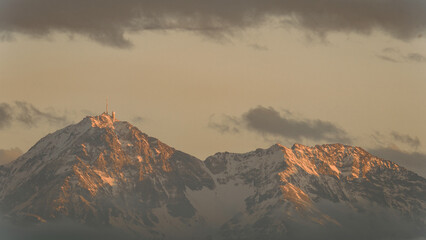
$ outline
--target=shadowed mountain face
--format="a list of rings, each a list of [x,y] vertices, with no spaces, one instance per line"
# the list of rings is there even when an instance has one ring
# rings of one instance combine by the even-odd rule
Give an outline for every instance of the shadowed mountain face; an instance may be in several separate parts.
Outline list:
[[[33,239],[39,235],[40,239],[97,238],[107,239],[117,234],[120,238],[165,239],[302,239],[310,238],[385,239],[392,236],[396,239],[407,239],[425,236],[426,204],[426,179],[393,163],[375,157],[360,148],[338,144],[309,147],[295,144],[291,149],[277,144],[267,149],[260,149],[245,154],[217,153],[203,161],[173,148],[141,132],[128,122],[118,121],[106,114],[94,117],[87,117],[80,122],[48,135],[42,139],[26,153],[15,161],[5,166],[0,166],[0,209],[6,222],[0,233],[11,239]],[[28,233],[16,230],[24,224]]]

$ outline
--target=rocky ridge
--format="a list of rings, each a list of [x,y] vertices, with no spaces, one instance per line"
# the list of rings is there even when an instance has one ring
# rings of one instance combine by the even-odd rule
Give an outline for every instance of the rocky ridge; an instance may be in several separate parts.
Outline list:
[[[335,231],[336,237],[346,233],[359,231],[347,217],[360,220],[365,216],[380,228],[382,223],[391,224],[403,221],[408,223],[407,234],[414,237],[423,235],[426,216],[426,180],[396,164],[373,156],[361,148],[338,144],[332,144],[310,147],[297,144],[290,148],[277,144],[267,149],[259,149],[245,154],[229,153],[217,153],[203,161],[173,148],[143,133],[128,122],[115,120],[106,113],[99,116],[90,117],[44,137],[26,153],[15,161],[5,166],[0,166],[0,211],[9,219],[19,222],[50,223],[66,218],[93,227],[113,227],[130,236],[140,236],[150,239],[255,239],[261,237],[276,239],[286,236],[292,240],[307,237],[301,228],[309,229],[313,232]],[[382,234],[374,235],[377,240],[394,232],[384,229]]]

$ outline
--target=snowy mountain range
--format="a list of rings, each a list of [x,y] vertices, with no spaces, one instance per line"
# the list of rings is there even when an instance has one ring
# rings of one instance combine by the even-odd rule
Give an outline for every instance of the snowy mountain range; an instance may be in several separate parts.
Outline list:
[[[375,157],[361,148],[338,144],[331,144],[312,147],[296,144],[290,148],[277,144],[267,149],[259,149],[245,154],[229,153],[217,153],[203,161],[169,146],[156,139],[145,134],[128,122],[120,121],[105,113],[99,116],[88,116],[78,123],[52,133],[41,139],[26,153],[13,162],[0,167],[0,211],[2,215],[0,234],[8,239],[76,239],[116,238],[127,239],[278,239],[426,239],[426,179],[392,162]]]

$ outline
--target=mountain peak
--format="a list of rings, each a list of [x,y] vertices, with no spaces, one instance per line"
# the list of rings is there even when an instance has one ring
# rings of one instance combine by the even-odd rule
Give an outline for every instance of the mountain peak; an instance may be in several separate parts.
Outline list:
[[[5,173],[0,168],[0,210],[11,216],[23,216],[47,221],[60,217],[65,217],[88,223],[99,224],[107,221],[112,225],[130,216],[135,216],[132,221],[141,226],[157,220],[151,211],[145,210],[163,206],[174,217],[189,217],[196,214],[193,209],[183,213],[181,208],[186,206],[177,205],[186,199],[183,190],[188,189],[196,190],[204,187],[211,188],[214,184],[201,160],[179,151],[144,133],[126,121],[118,121],[113,114],[103,113],[97,116],[88,116],[78,123],[66,127],[44,137],[20,158],[11,164]],[[103,208],[97,205],[100,201],[108,207]],[[123,201],[129,205],[123,211]],[[126,196],[126,200],[119,197]]]
[[[295,143],[291,148],[292,150],[297,149],[303,149],[309,147],[298,143]]]
[[[115,116],[115,112],[112,112],[112,115],[109,115],[109,114],[105,112],[97,116],[87,116],[89,117],[86,117],[90,119],[92,123],[92,127],[107,128],[107,127],[112,128],[113,128],[114,122],[118,122],[118,121]]]

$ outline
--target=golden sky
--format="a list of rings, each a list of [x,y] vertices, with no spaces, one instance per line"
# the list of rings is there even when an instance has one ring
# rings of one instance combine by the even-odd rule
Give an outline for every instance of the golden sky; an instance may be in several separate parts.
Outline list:
[[[158,6],[151,6],[154,12],[176,17],[173,21],[163,17],[143,18],[144,23],[129,24],[117,14],[118,28],[101,27],[100,23],[113,24],[106,17],[115,13],[101,10],[99,16],[86,16],[90,24],[67,25],[62,18],[47,14],[45,19],[38,18],[36,13],[45,13],[42,8],[34,10],[33,24],[28,13],[22,17],[21,8],[3,1],[0,6],[8,6],[15,11],[7,15],[0,11],[7,24],[0,26],[0,92],[0,158],[16,148],[25,151],[43,136],[70,123],[77,122],[87,115],[103,113],[106,97],[119,119],[131,122],[144,132],[172,146],[202,159],[219,151],[245,152],[269,146],[277,142],[290,146],[296,142],[309,145],[338,142],[361,146],[387,158],[402,154],[409,160],[391,159],[412,168],[426,169],[426,126],[426,42],[424,34],[426,20],[418,14],[426,9],[412,10],[413,17],[397,23],[385,17],[375,19],[373,14],[357,12],[360,20],[345,19],[347,8],[337,7],[335,19],[339,24],[319,16],[317,25],[312,12],[295,5],[296,14],[300,15],[296,24],[286,25],[283,21],[290,16],[286,11],[274,12],[272,7],[258,7],[263,10],[249,20],[232,7],[233,15],[211,5],[211,11],[198,10],[208,15],[205,20],[202,15],[184,17],[182,7],[172,10]],[[265,20],[262,11],[266,12],[273,19]],[[208,29],[215,27],[223,29],[214,33]],[[25,112],[33,115],[24,119],[21,115]],[[4,116],[10,114],[11,118],[7,124]],[[389,10],[390,17],[397,10]],[[339,1],[328,1],[331,6]],[[412,20],[417,20],[410,29]]]

